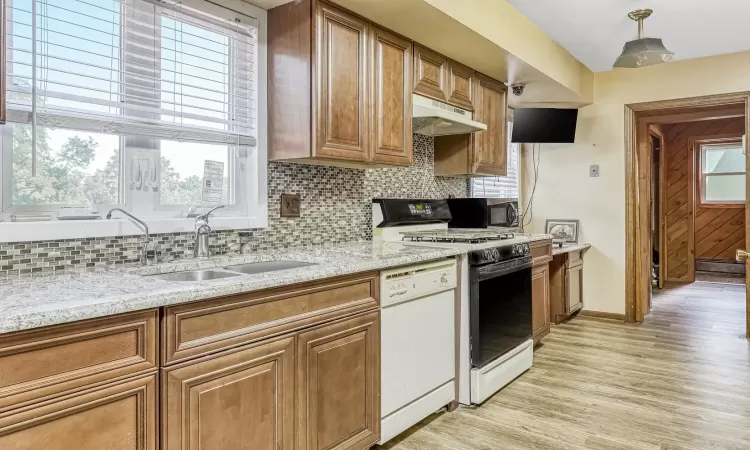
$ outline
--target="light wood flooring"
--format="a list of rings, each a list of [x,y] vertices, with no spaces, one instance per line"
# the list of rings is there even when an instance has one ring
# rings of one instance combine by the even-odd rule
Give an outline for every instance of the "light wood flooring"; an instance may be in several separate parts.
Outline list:
[[[454,412],[434,415],[383,447],[394,450],[598,449],[652,449],[666,450],[689,449],[750,449],[750,345],[745,338],[745,286],[709,283],[696,283],[691,285],[664,289],[654,296],[653,311],[642,325],[629,325],[613,321],[578,317],[553,329],[536,352],[533,368],[478,408],[461,407]]]

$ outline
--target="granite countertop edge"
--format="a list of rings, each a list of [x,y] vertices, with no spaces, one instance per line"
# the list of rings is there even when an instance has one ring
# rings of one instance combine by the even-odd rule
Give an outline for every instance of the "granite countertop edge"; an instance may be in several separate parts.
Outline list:
[[[91,319],[239,294],[246,293],[335,277],[386,269],[447,258],[465,253],[461,249],[403,245],[398,243],[377,243],[367,242],[340,244],[314,249],[301,249],[213,258],[208,260],[186,260],[146,267],[109,267],[29,278],[0,280],[0,334]],[[210,268],[219,268],[230,265],[266,261],[271,260],[291,260],[316,263],[318,265],[209,281],[189,282],[177,282],[155,279],[144,275]]]
[[[553,246],[553,256],[557,255],[564,254],[576,251],[585,251],[591,247],[591,243],[577,243],[569,245],[565,245],[561,248],[557,246]]]

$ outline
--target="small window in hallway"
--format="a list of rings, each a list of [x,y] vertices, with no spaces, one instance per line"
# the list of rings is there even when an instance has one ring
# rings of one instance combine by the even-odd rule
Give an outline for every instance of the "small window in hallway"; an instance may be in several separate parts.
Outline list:
[[[709,205],[745,204],[745,188],[746,173],[745,156],[741,141],[738,142],[700,145],[700,178],[699,191],[701,204]]]

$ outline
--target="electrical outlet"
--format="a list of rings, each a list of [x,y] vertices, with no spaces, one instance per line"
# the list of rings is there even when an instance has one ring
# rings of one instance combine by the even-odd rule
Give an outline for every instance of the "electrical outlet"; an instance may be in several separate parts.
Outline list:
[[[590,165],[589,170],[590,177],[599,177],[600,175],[600,171],[598,163],[593,165]]]
[[[296,217],[300,217],[301,207],[301,199],[300,195],[296,194],[281,194],[281,208],[280,217],[288,217],[292,218]]]

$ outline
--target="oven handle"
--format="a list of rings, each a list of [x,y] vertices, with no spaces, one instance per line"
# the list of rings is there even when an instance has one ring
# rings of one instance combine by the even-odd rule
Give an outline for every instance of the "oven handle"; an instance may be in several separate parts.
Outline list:
[[[506,263],[500,263],[492,265],[484,266],[478,269],[478,281],[481,281],[517,272],[523,270],[532,268],[533,264],[532,262],[521,264],[508,267]]]

